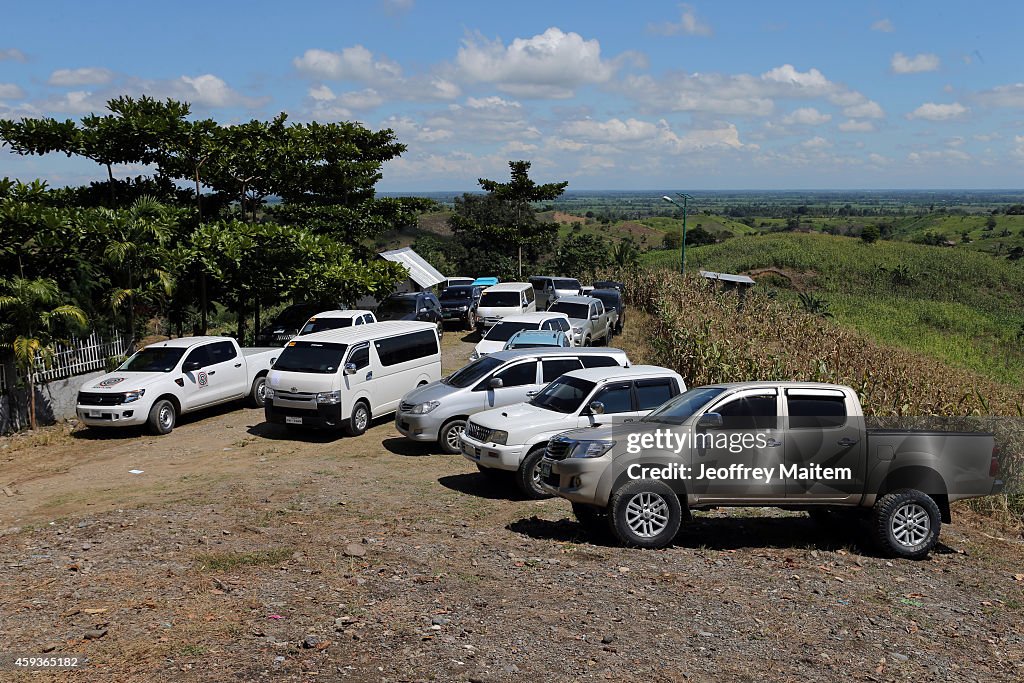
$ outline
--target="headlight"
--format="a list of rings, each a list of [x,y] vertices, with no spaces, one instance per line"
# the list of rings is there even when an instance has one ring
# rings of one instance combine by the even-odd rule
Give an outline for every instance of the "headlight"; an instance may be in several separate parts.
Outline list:
[[[125,397],[123,403],[128,403],[136,401],[140,399],[145,393],[145,389],[140,389],[136,390],[125,392]]]
[[[326,404],[335,405],[341,403],[340,390],[328,392],[318,392],[316,398],[318,404]]]
[[[573,327],[572,330],[574,334],[578,335],[582,334],[584,328],[580,327]]]
[[[469,357],[471,361],[479,360],[481,356],[480,355],[478,351],[474,350]]]
[[[466,311],[468,310],[468,306],[464,305],[458,308],[459,311]]]
[[[417,404],[409,411],[409,414],[417,414],[421,415],[426,414],[437,408],[440,404],[440,401],[432,400],[427,402]]]
[[[508,433],[504,430],[493,430],[490,435],[489,441],[497,444],[504,445],[507,443]]]
[[[265,399],[273,399],[275,396],[275,390],[268,385],[264,385],[265,395],[264,393]]]
[[[592,441],[586,440],[577,442],[571,449],[569,457],[576,458],[596,458],[601,456],[608,452],[614,445],[615,441]]]

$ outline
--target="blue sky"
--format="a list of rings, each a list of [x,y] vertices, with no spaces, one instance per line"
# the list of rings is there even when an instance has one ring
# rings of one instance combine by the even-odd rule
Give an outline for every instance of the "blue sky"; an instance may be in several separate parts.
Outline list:
[[[1024,2],[642,2],[428,2],[421,0],[346,2],[180,2],[170,3],[89,2],[19,3],[6,9],[0,33],[0,117],[47,116],[75,119],[123,93],[190,100],[195,113],[229,123],[287,112],[293,120],[357,120],[372,128],[393,128],[409,150],[386,167],[379,189],[387,191],[469,190],[479,177],[505,178],[509,159],[532,159],[538,181],[570,180],[570,189],[634,189],[1021,188],[1024,159],[1024,49],[1017,35],[1024,19]],[[0,149],[0,175],[75,184],[104,177],[92,164],[59,155],[22,159]]]

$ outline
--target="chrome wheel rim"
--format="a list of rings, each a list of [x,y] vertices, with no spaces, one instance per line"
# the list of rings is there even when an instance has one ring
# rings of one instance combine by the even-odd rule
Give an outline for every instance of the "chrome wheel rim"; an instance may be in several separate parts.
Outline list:
[[[930,533],[931,523],[930,515],[922,506],[916,503],[907,503],[897,509],[892,518],[890,525],[892,535],[899,544],[906,547],[913,547],[922,544],[928,537]]]
[[[640,538],[653,538],[659,535],[668,527],[670,510],[668,505],[664,498],[658,494],[650,492],[644,492],[633,495],[626,504],[625,513],[626,522],[632,532]]]
[[[465,423],[458,423],[453,425],[447,430],[445,439],[447,444],[450,449],[457,450],[460,448],[460,437],[465,429]]]
[[[355,424],[358,430],[362,431],[367,427],[368,419],[368,415],[365,408],[361,407],[356,409],[355,418]]]
[[[264,381],[259,384],[257,388],[257,397],[260,403],[264,403],[266,394],[266,382]]]
[[[173,411],[170,406],[165,405],[159,410],[158,418],[160,425],[163,429],[167,429],[171,427],[173,423]]]

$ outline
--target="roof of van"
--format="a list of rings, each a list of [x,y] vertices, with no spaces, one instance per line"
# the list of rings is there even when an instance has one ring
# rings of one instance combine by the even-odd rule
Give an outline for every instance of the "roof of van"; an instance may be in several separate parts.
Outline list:
[[[649,365],[635,365],[629,368],[616,369],[607,367],[582,369],[569,372],[564,375],[593,382],[635,379],[651,377],[664,377],[668,376],[675,377],[678,373],[667,368]]]
[[[493,285],[487,288],[486,292],[516,291],[520,291],[524,288],[532,288],[531,284],[524,282],[505,282]]]
[[[371,311],[362,309],[347,309],[343,310],[334,310],[319,312],[310,317],[310,320],[323,318],[336,319],[340,319],[349,318],[371,313]]]
[[[413,321],[385,321],[358,326],[322,331],[303,336],[297,341],[306,342],[321,342],[345,344],[356,343],[378,337],[385,337],[403,333],[436,329],[435,324],[427,322]]]
[[[232,341],[231,337],[217,336],[187,336],[178,338],[164,340],[148,345],[147,347],[187,348],[194,345],[207,342]]]
[[[565,348],[540,348],[503,350],[487,355],[486,358],[501,361],[509,361],[524,357],[549,356],[570,356],[605,355],[626,356],[626,352],[618,348],[598,347],[567,347]],[[600,368],[607,374],[608,368]]]
[[[543,311],[541,312],[534,312],[510,315],[503,317],[498,324],[509,322],[516,323],[530,322],[531,323],[541,323],[553,318],[564,318],[568,319],[568,314],[557,312],[549,312]]]

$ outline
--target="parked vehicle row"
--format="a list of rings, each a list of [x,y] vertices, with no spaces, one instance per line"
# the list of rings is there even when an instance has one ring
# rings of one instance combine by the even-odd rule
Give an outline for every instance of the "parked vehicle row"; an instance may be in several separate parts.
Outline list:
[[[556,330],[568,333],[572,329],[568,316],[563,313],[551,312],[534,312],[523,314],[506,316],[487,331],[471,353],[470,359],[475,360],[496,351],[502,350],[509,340],[517,333],[526,330]]]

